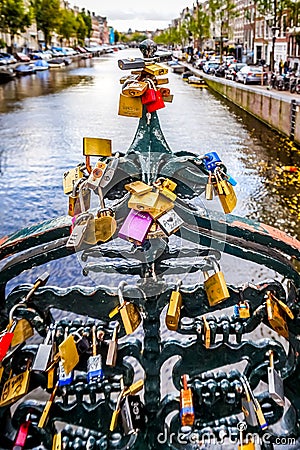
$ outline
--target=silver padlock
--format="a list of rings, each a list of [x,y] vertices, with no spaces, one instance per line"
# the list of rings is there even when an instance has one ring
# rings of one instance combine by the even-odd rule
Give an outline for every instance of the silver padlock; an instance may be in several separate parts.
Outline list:
[[[106,163],[99,161],[98,161],[95,166],[92,170],[87,180],[86,181],[87,187],[93,190],[97,189],[100,185],[100,183],[103,177],[107,167]]]
[[[46,337],[44,343],[40,344],[37,351],[31,370],[36,371],[42,371],[42,372],[46,370],[50,357],[53,345],[50,342],[53,335],[53,329],[51,326],[49,329]]]
[[[89,223],[94,217],[92,213],[84,213],[80,215],[79,215],[75,221],[73,230],[66,244],[67,249],[68,248],[79,247],[82,243]]]
[[[116,153],[114,157],[110,162],[105,171],[101,179],[100,184],[100,188],[104,188],[111,182],[113,178],[119,162],[119,153]]]
[[[163,231],[169,236],[174,233],[182,226],[184,222],[178,214],[173,210],[173,209],[167,212],[157,219],[157,222],[160,226]]]
[[[274,357],[273,350],[269,352],[270,365],[268,368],[268,379],[269,393],[271,398],[279,405],[283,407],[284,407],[285,403],[284,389],[283,380],[275,369],[274,366]]]

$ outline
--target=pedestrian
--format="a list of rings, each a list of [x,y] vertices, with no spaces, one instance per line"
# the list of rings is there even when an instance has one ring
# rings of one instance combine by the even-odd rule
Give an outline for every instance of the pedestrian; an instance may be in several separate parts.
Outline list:
[[[279,75],[282,75],[283,63],[282,59],[280,59],[279,64]]]
[[[284,74],[287,74],[289,71],[289,65],[287,59],[284,63],[283,70],[284,68]]]

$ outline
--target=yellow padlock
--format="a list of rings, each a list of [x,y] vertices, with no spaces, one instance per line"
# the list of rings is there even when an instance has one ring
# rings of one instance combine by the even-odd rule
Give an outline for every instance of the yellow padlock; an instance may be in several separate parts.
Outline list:
[[[230,297],[224,276],[223,272],[220,271],[220,267],[216,260],[211,260],[214,268],[215,273],[209,277],[208,271],[203,271],[205,279],[204,286],[210,306],[214,306],[221,302]]]

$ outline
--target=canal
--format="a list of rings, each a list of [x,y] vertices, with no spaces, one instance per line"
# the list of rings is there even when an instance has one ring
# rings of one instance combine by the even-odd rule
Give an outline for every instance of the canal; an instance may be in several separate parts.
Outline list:
[[[63,173],[82,161],[82,140],[84,136],[110,138],[113,142],[113,151],[124,151],[129,147],[138,123],[137,119],[117,116],[120,89],[119,78],[125,73],[118,69],[117,59],[139,55],[138,50],[125,50],[102,58],[74,63],[65,69],[47,71],[18,79],[0,87],[0,169],[1,235],[10,234],[21,228],[45,220],[66,214],[68,199],[63,193],[62,182]],[[210,151],[218,151],[230,173],[238,182],[236,189],[239,204],[233,213],[269,224],[300,238],[299,212],[300,174],[282,171],[282,166],[293,166],[299,164],[299,151],[289,141],[273,132],[256,120],[206,89],[197,89],[183,82],[180,76],[169,73],[170,88],[175,100],[159,112],[162,129],[171,148],[175,151],[186,150],[201,154]],[[83,277],[80,259],[75,255],[68,258],[68,264],[60,261],[48,263],[48,269],[51,273],[51,283],[62,287],[73,284],[94,285],[99,279]],[[240,283],[275,276],[271,271],[250,263],[242,264],[225,256],[221,261],[228,283]],[[18,281],[31,282],[42,270],[38,268],[18,277]],[[199,206],[220,210],[217,200],[209,203],[199,198]]]

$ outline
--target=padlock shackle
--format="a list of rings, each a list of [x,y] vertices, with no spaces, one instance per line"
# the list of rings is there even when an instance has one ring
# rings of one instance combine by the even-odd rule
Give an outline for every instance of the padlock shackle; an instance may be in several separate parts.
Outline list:
[[[125,281],[121,281],[118,286],[117,291],[119,299],[120,305],[122,306],[125,302],[123,294],[124,288],[128,283]]]

